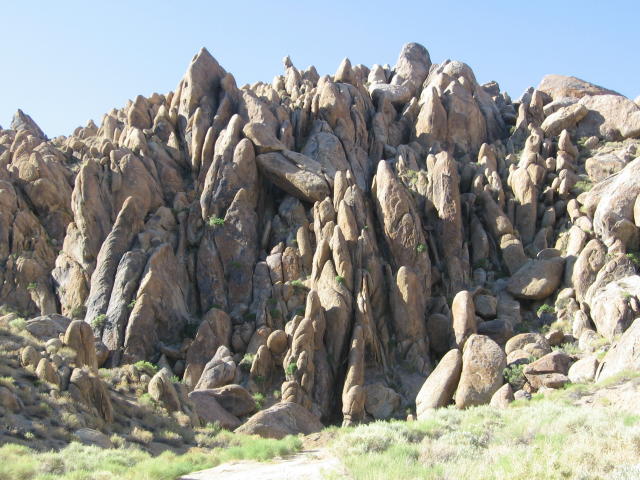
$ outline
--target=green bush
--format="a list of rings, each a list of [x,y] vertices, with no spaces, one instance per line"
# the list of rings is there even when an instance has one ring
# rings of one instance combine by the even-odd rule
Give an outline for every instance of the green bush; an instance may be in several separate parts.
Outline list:
[[[133,298],[135,299],[132,299],[130,303],[128,304],[128,308],[131,309],[133,309],[135,306],[137,302],[137,299]]]
[[[519,390],[525,385],[526,379],[523,372],[525,365],[523,364],[519,364],[515,365],[511,365],[503,370],[503,376],[506,382],[510,384],[514,390]]]
[[[255,392],[252,397],[256,404],[257,409],[262,409],[264,405],[265,399],[265,395],[259,392]]]
[[[285,370],[286,374],[289,376],[293,376],[297,371],[297,365],[295,362],[291,361],[287,366]]]
[[[225,222],[224,218],[218,217],[214,215],[210,217],[209,216],[208,222],[207,222],[210,227],[214,227],[221,226],[225,224]]]
[[[345,278],[343,276],[337,275],[336,274],[335,280],[338,284],[343,285],[344,285],[345,281]]]
[[[242,359],[239,363],[239,367],[243,370],[248,372],[249,371],[250,371],[252,365],[255,357],[255,354],[250,353],[246,353]]]
[[[34,282],[28,283],[27,290],[31,291],[35,291],[37,288],[37,284]]]

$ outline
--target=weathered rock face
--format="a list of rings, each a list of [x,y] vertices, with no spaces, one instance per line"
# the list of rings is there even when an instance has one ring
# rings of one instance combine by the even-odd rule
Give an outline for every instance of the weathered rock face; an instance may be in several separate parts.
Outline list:
[[[612,91],[585,81],[575,77],[551,74],[544,76],[537,89],[538,90],[547,94],[554,100],[569,97],[581,98],[587,96],[617,94]]]
[[[640,369],[640,347],[640,321],[636,319],[633,323],[612,347],[602,361],[597,371],[596,379],[599,381],[604,380],[626,370],[636,370]]]
[[[0,129],[0,303],[28,319],[25,329],[53,349],[60,339],[77,353],[73,375],[33,349],[22,352],[22,364],[59,389],[70,382],[78,400],[108,413],[103,401],[89,393],[96,368],[146,360],[167,368],[150,380],[150,394],[174,413],[180,410],[196,422],[185,397],[188,390],[201,417],[234,428],[259,405],[250,396],[261,393],[271,405],[279,389],[283,403],[255,415],[250,427],[273,435],[318,429],[318,421],[347,424],[394,417],[417,401],[419,416],[454,399],[460,408],[490,402],[504,407],[513,397],[501,377],[506,353],[510,364],[530,363],[530,357],[542,358],[571,333],[589,348],[601,336],[615,341],[640,313],[640,284],[634,251],[640,247],[639,150],[638,106],[620,95],[572,77],[549,76],[514,102],[494,81],[480,86],[468,64],[449,60],[434,65],[425,47],[414,43],[403,46],[395,66],[354,66],[345,58],[333,76],[298,70],[289,59],[275,81],[238,88],[233,77],[204,49],[195,55],[173,93],[139,97],[68,136],[49,140],[31,118],[19,110],[10,129]],[[537,334],[513,335],[524,325],[556,322],[564,329],[548,340]],[[530,384],[557,385],[564,379],[539,380],[549,373],[531,365]],[[613,145],[598,140],[625,140]],[[587,175],[596,185],[588,191]]]

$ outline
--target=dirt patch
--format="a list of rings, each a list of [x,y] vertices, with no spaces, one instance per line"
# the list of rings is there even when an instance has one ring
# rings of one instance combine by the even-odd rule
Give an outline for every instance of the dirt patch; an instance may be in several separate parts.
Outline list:
[[[306,450],[285,459],[279,459],[266,463],[246,461],[227,463],[214,468],[192,473],[182,477],[181,480],[244,480],[248,479],[263,480],[298,480],[302,479],[313,480],[320,480],[329,477],[333,479],[349,479],[339,460],[325,449],[321,448],[316,450]]]

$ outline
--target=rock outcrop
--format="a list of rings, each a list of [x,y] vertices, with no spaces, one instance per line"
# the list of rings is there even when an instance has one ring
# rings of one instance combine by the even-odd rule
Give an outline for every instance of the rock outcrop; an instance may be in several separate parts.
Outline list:
[[[204,48],[194,56],[174,92],[138,97],[67,136],[49,140],[33,119],[19,110],[9,129],[0,129],[0,302],[33,337],[48,344],[45,351],[23,348],[20,363],[54,388],[67,391],[107,422],[114,416],[96,369],[151,362],[162,367],[143,384],[154,401],[173,414],[273,437],[319,430],[321,422],[350,425],[374,419],[401,417],[416,404],[418,419],[454,400],[459,408],[491,403],[504,408],[519,393],[594,378],[595,361],[567,359],[551,349],[573,341],[592,357],[602,345],[614,344],[598,368],[600,379],[633,365],[634,320],[640,315],[640,232],[640,107],[626,97],[576,78],[549,75],[515,101],[495,82],[479,85],[471,66],[459,61],[434,62],[424,45],[405,44],[394,66],[355,66],[345,58],[333,76],[296,68],[287,57],[284,72],[269,83],[241,86]],[[64,370],[55,352],[64,346],[76,354]],[[505,385],[506,367],[524,369],[524,377]],[[546,338],[532,331],[553,323],[553,333]],[[7,399],[12,411],[22,407]]]

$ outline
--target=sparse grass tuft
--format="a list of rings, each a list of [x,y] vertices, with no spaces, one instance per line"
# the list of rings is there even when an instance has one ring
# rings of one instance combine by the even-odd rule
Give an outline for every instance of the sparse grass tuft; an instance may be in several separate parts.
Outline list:
[[[425,244],[421,243],[417,245],[416,250],[418,253],[422,253],[426,251],[427,248]]]
[[[561,351],[569,355],[576,355],[580,353],[581,353],[581,351],[577,343],[564,343],[564,344],[551,348],[555,351]]]
[[[341,284],[339,285],[344,285],[345,281],[345,278],[343,276],[337,275],[336,275],[335,279],[336,283]]]

